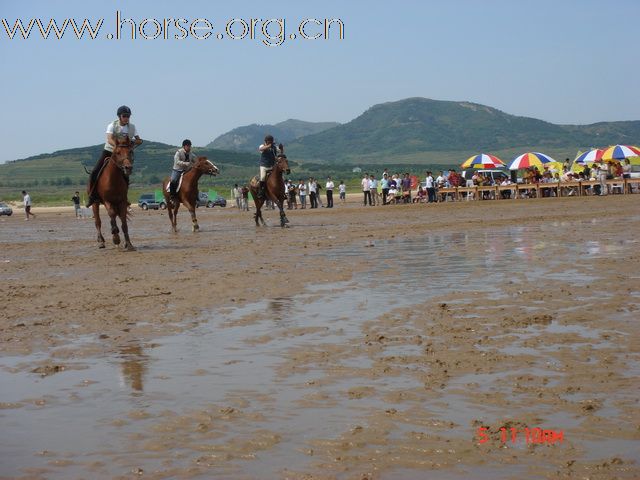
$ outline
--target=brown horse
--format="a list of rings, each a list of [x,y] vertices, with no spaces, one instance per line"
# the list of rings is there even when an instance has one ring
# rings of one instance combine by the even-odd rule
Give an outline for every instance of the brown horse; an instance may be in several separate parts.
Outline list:
[[[183,174],[180,189],[177,193],[178,198],[175,202],[171,199],[168,190],[169,180],[168,176],[163,182],[163,192],[166,203],[170,221],[172,226],[173,232],[177,232],[177,213],[181,203],[188,209],[191,215],[193,232],[199,231],[199,226],[196,217],[195,211],[198,197],[198,182],[203,173],[214,176],[219,173],[219,169],[209,160],[205,156],[198,157],[192,168],[187,172]]]
[[[128,138],[121,140],[116,140],[116,145],[110,157],[107,158],[94,188],[101,201],[92,205],[93,214],[98,235],[97,240],[100,248],[105,248],[105,240],[101,232],[101,221],[99,213],[100,202],[104,205],[110,218],[112,238],[115,245],[120,245],[119,230],[116,221],[116,217],[120,217],[121,225],[125,240],[124,249],[128,251],[135,250],[130,240],[127,226],[128,198],[128,177],[131,173],[133,161],[131,153],[134,147]]]
[[[266,198],[271,200],[278,206],[280,214],[280,225],[284,228],[289,221],[286,217],[283,207],[283,202],[286,197],[285,186],[283,176],[284,173],[289,174],[290,170],[286,156],[282,155],[277,158],[273,169],[267,178],[265,188],[266,194]],[[256,226],[260,226],[259,220],[265,226],[267,226],[262,216],[261,208],[266,199],[262,199],[258,198],[259,184],[259,179],[257,176],[252,178],[249,184],[249,188],[254,200],[256,208],[255,219]]]

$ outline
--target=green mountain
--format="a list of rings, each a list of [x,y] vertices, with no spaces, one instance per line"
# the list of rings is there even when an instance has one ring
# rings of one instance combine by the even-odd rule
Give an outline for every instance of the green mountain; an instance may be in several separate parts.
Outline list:
[[[235,151],[255,152],[264,139],[265,135],[269,134],[273,135],[277,142],[287,143],[297,138],[308,135],[312,135],[337,126],[341,124],[334,122],[308,122],[292,119],[291,119],[272,125],[263,125],[253,124],[236,128],[218,137],[206,146],[212,148]]]
[[[458,163],[475,153],[485,152],[503,156],[503,160],[509,161],[515,154],[533,150],[539,150],[557,157],[573,157],[578,149],[621,143],[640,144],[640,121],[618,122],[606,122],[589,125],[558,125],[536,119],[511,115],[487,106],[466,102],[439,101],[422,98],[411,98],[403,100],[375,105],[354,120],[319,133],[302,137],[286,146],[289,157],[306,162],[339,163]]]

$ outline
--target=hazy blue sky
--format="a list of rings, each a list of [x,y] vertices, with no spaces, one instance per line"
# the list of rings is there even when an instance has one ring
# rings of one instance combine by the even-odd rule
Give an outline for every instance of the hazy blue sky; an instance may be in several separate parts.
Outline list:
[[[496,107],[508,113],[560,123],[591,123],[599,121],[640,119],[638,27],[640,0],[539,0],[532,2],[485,0],[415,1],[239,1],[28,1],[0,0],[0,16],[12,28],[17,17],[27,24],[31,18],[40,18],[46,25],[51,17],[61,26],[65,18],[90,19],[95,26],[100,18],[105,19],[97,39],[76,40],[70,26],[62,40],[42,39],[36,25],[28,40],[10,39],[0,24],[0,63],[2,70],[1,161],[103,142],[105,128],[120,104],[127,104],[134,110],[132,118],[143,138],[176,144],[188,136],[198,146],[237,126],[253,123],[274,123],[287,119],[348,122],[374,104],[415,96],[446,100],[466,100]],[[278,47],[267,47],[258,38],[237,40],[215,38],[232,18],[284,18],[287,36],[297,31],[298,22],[306,18],[340,18],[345,24],[345,39],[339,40],[334,29],[329,40],[288,40]],[[130,40],[130,26],[123,28],[123,40],[105,38],[115,31],[116,11],[140,24],[146,18],[162,22],[164,18],[207,19],[212,22],[214,35],[206,40],[173,38],[182,33],[173,26],[167,38]],[[145,35],[152,36],[156,28],[148,22]],[[315,34],[319,27],[309,24],[306,33]]]

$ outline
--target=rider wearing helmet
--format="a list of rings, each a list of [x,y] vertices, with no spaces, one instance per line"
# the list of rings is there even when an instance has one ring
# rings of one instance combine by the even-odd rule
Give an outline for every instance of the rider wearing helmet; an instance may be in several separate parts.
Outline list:
[[[138,135],[135,126],[129,122],[131,114],[131,109],[127,106],[122,105],[117,110],[117,119],[108,124],[106,131],[106,141],[103,151],[91,173],[88,189],[89,197],[87,207],[90,207],[92,204],[101,201],[94,190],[99,174],[104,164],[106,158],[110,157],[116,145],[117,138],[121,140],[127,137],[132,140],[135,145],[140,145],[142,141]]]
[[[175,200],[177,193],[177,189],[181,176],[193,166],[196,160],[196,156],[191,150],[192,143],[188,138],[182,141],[182,148],[177,151],[174,157],[174,162],[173,169],[171,173],[170,184],[170,194],[172,199]]]
[[[258,198],[265,199],[266,195],[266,179],[268,174],[273,168],[276,161],[276,157],[284,156],[284,148],[282,144],[279,145],[277,149],[274,143],[274,139],[272,135],[267,135],[264,140],[264,143],[259,146],[259,151],[261,152],[261,156],[259,164],[260,170],[259,183]]]

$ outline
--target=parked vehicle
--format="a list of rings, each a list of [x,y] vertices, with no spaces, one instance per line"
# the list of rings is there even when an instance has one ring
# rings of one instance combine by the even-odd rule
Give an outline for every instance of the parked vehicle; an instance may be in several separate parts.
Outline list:
[[[212,208],[216,206],[226,207],[227,202],[224,197],[217,196],[212,199],[209,198],[209,194],[206,192],[198,192],[197,207],[204,206],[208,208]]]
[[[0,216],[4,215],[9,216],[11,216],[13,212],[12,208],[7,204],[3,202],[0,202]]]
[[[510,171],[505,169],[466,169],[462,171],[462,176],[465,181],[471,179],[474,173],[481,173],[486,177],[490,178],[493,184],[497,184],[501,183],[504,177],[510,178],[512,177]]]
[[[207,205],[207,208],[212,208],[216,206],[225,207],[226,207],[227,203],[226,199],[223,197],[217,196],[214,200],[208,201]]]
[[[150,194],[143,194],[139,197],[138,201],[138,205],[141,209],[145,210],[152,209],[156,210],[159,209],[166,209],[166,204],[164,199],[160,200],[156,199],[156,195],[152,193]]]

